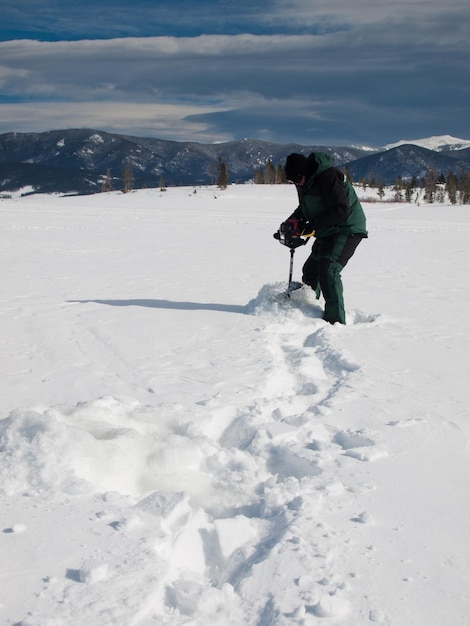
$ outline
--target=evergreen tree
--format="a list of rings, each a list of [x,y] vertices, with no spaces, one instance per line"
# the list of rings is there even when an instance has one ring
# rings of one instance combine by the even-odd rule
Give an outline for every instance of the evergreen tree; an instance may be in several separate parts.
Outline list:
[[[123,192],[126,193],[133,189],[134,178],[133,169],[129,164],[126,164],[123,169],[122,173],[124,184]]]
[[[228,168],[226,163],[224,163],[219,157],[218,171],[217,182],[217,186],[221,189],[226,189],[228,185]]]
[[[266,164],[265,179],[265,184],[271,184],[271,185],[275,183],[275,180],[276,174],[274,166],[271,160],[269,158]]]
[[[277,184],[283,184],[287,183],[287,179],[286,179],[284,167],[280,164],[279,163],[276,169],[275,182]]]
[[[260,167],[255,170],[254,177],[254,183],[257,184],[264,184],[264,172],[262,167]]]
[[[456,175],[452,172],[450,172],[447,177],[446,184],[446,189],[448,196],[449,200],[453,205],[457,204],[457,193],[458,183]]]
[[[437,189],[437,178],[436,171],[432,165],[425,178],[425,194],[424,198],[426,202],[431,203],[435,202],[435,197]]]

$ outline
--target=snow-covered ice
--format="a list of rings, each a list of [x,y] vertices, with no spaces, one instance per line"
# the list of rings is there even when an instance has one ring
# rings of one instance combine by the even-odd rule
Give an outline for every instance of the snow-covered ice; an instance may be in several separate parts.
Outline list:
[[[10,626],[151,626],[307,626],[312,625],[467,626],[470,614],[469,386],[468,381],[470,208],[464,205],[365,203],[371,237],[362,243],[344,273],[348,325],[331,327],[321,319],[322,307],[304,287],[287,300],[280,297],[287,285],[289,254],[271,235],[295,206],[294,187],[242,185],[220,191],[214,188],[170,188],[80,197],[19,196],[0,201],[1,272],[0,519],[0,623]],[[296,251],[294,273],[297,280],[308,247]]]

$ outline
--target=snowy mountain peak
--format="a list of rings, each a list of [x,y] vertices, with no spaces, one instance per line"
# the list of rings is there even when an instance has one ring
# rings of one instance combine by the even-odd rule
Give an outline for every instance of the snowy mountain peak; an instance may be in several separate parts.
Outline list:
[[[470,147],[470,140],[467,140],[456,138],[450,135],[441,135],[439,136],[434,136],[427,138],[412,140],[401,140],[395,143],[386,145],[383,150],[388,150],[403,145],[410,144],[437,151],[450,150],[460,150]]]

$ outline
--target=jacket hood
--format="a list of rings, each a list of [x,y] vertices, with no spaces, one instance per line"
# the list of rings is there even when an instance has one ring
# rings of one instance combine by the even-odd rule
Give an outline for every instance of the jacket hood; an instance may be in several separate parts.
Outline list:
[[[312,164],[313,176],[317,176],[317,175],[334,166],[334,162],[332,158],[328,154],[321,152],[312,152],[308,157],[308,161]]]

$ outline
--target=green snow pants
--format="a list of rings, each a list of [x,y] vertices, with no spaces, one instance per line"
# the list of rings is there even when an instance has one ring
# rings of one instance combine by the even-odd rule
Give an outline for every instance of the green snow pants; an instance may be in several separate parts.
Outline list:
[[[353,255],[363,236],[359,234],[344,235],[339,234],[323,238],[316,239],[311,252],[303,267],[302,281],[313,288],[319,299],[321,293],[325,300],[325,308],[323,319],[332,324],[337,322],[345,324],[346,319],[343,296],[343,287],[341,275],[342,270]]]

